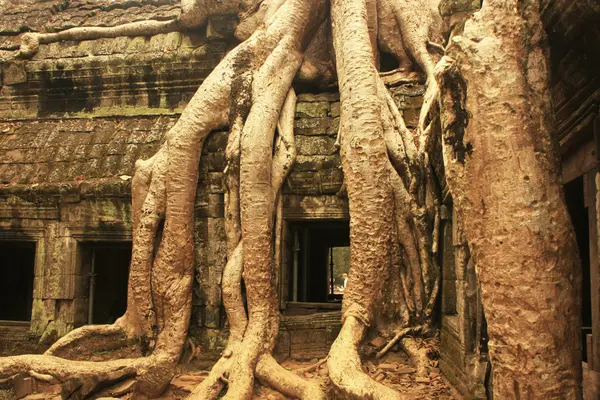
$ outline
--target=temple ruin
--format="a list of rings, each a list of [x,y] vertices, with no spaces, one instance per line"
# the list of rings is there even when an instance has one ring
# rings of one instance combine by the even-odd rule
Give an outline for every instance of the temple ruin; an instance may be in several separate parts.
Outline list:
[[[127,310],[128,281],[132,252],[132,185],[136,160],[151,158],[166,141],[166,136],[205,79],[240,41],[234,35],[240,16],[227,12],[210,14],[202,28],[155,34],[41,44],[32,57],[16,57],[24,32],[57,32],[76,27],[111,27],[143,20],[172,21],[181,14],[180,0],[0,0],[0,356],[40,353],[74,329],[87,325],[112,324]],[[342,326],[342,300],[350,265],[350,213],[338,142],[341,108],[338,84],[294,81],[297,98],[293,128],[297,157],[281,188],[282,210],[276,249],[278,306],[281,316],[274,355],[278,361],[292,360],[309,365],[326,357]],[[600,264],[598,227],[600,138],[600,6],[593,0],[541,0],[541,16],[549,42],[550,90],[556,118],[554,136],[560,148],[564,197],[575,231],[581,259],[581,355],[583,362],[583,399],[600,397]],[[464,398],[493,399],[493,364],[489,351],[486,315],[478,284],[477,272],[444,175],[442,154],[430,161],[441,188],[437,258],[441,273],[440,290],[433,313],[437,354],[432,355],[431,371],[456,389]],[[228,258],[226,215],[228,128],[213,130],[202,146],[193,218],[194,264],[191,319],[180,363],[209,370],[227,347],[229,324],[223,302],[222,281]],[[410,131],[417,129],[427,85],[424,75],[414,60],[411,73],[398,73],[398,62],[391,54],[381,52],[379,74]],[[17,398],[85,398],[64,396],[64,388],[48,397],[34,397],[43,387],[34,377],[21,377],[20,384],[0,378],[0,400],[4,391]],[[442,1],[438,9],[445,21],[458,21],[479,10],[487,0]],[[373,352],[380,350],[392,336],[370,331],[365,338]],[[394,303],[393,290],[385,286],[377,303],[386,310]],[[390,352],[402,352],[402,346],[397,343]]]

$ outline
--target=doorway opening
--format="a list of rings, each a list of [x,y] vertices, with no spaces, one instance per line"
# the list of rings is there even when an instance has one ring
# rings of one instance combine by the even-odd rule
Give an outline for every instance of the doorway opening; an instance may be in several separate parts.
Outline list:
[[[582,343],[582,357],[583,361],[587,362],[587,335],[592,333],[591,288],[590,265],[589,220],[588,209],[585,204],[584,193],[584,176],[580,176],[564,185],[565,197],[568,211],[570,215],[575,231],[578,248],[580,253],[582,272]]]
[[[110,324],[123,315],[127,306],[127,296],[129,269],[132,247],[131,242],[88,242],[80,244],[82,275],[89,277],[86,281],[88,286],[84,288],[84,293],[88,293],[88,324]]]
[[[325,303],[340,303],[342,299],[350,266],[350,230],[348,221],[321,221],[317,222],[299,222],[290,224],[291,246],[291,261],[289,275],[288,302]]]
[[[30,321],[33,302],[34,270],[36,246],[36,242],[18,241],[0,241],[0,320],[13,321]]]

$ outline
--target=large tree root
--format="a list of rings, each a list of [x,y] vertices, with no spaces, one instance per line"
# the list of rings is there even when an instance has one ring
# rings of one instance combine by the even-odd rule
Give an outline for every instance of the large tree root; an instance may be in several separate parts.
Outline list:
[[[70,398],[85,398],[96,390],[127,378],[143,376],[153,365],[157,365],[158,360],[153,357],[97,362],[67,360],[57,357],[45,355],[24,355],[4,358],[0,366],[0,380],[4,380],[19,376],[25,373],[37,379],[57,381],[63,385],[62,392]],[[139,393],[153,395],[152,390],[148,391],[142,385],[137,388]],[[163,385],[169,382],[162,382]]]
[[[115,324],[110,325],[96,325],[84,326],[61,338],[50,347],[45,353],[45,355],[65,358],[68,359],[77,359],[78,355],[94,353],[98,351],[113,350],[123,347],[130,343],[126,334],[122,328]]]
[[[238,71],[239,80],[232,106],[230,135],[226,153],[228,164],[226,170],[227,193],[226,198],[226,229],[228,242],[229,258],[223,277],[223,300],[231,328],[229,341],[221,359],[216,363],[208,377],[189,396],[194,399],[214,399],[227,387],[226,399],[248,399],[252,398],[254,377],[288,395],[308,399],[325,398],[320,388],[280,366],[270,355],[278,329],[277,295],[273,281],[275,277],[274,249],[272,232],[280,215],[280,189],[295,157],[293,138],[293,122],[295,111],[295,93],[290,89],[292,80],[301,64],[300,52],[307,21],[314,9],[320,5],[319,1],[308,2],[288,1],[274,16],[262,41],[276,40],[270,53],[264,58],[248,55],[258,66],[248,65],[249,69]],[[248,316],[245,311],[241,291],[241,278],[242,270],[247,291]],[[289,22],[284,22],[289,15],[295,16]],[[279,135],[273,136],[277,126]]]
[[[153,20],[147,20],[120,25],[113,27],[88,27],[74,28],[54,33],[27,33],[23,35],[19,51],[17,56],[25,58],[33,56],[39,49],[40,44],[47,44],[62,41],[76,41],[89,40],[101,38],[113,38],[123,36],[149,36],[176,31],[182,29],[178,20],[159,21]]]
[[[348,315],[345,320],[338,336],[332,346],[329,353],[328,367],[331,381],[340,389],[345,393],[350,395],[354,398],[363,399],[402,399],[401,395],[395,390],[375,381],[363,371],[358,349],[365,335],[367,328],[364,322],[352,315]]]

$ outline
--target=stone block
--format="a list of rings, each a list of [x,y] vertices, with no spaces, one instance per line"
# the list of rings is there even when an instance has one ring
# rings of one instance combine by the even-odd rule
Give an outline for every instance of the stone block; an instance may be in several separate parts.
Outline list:
[[[211,193],[209,194],[208,209],[208,217],[215,218],[224,218],[224,194],[218,194]]]
[[[205,323],[205,305],[197,305],[193,304],[192,311],[192,315],[190,321],[190,325],[193,327],[203,327]],[[196,296],[193,297],[193,302],[198,301]]]
[[[34,391],[34,382],[33,378],[29,377],[20,376],[14,379],[14,391],[16,399],[20,399],[30,394]]]
[[[44,277],[42,276],[35,276],[34,279],[33,298],[42,298],[42,297],[44,293]]]
[[[287,330],[280,330],[278,335],[273,353],[276,359],[279,361],[286,359],[290,356],[291,347],[291,343],[290,334]]]
[[[309,360],[316,357],[319,358],[328,353],[326,329],[299,329],[290,331],[290,352],[292,356],[298,359]]]
[[[197,33],[186,32],[184,35],[183,33],[180,44],[180,48],[196,48],[206,43],[205,37],[201,34]]]
[[[325,194],[336,194],[341,188],[343,184],[343,173],[341,168],[333,168],[329,169],[324,169],[319,172],[320,177],[321,187],[320,193]]]
[[[335,145],[335,137],[310,137],[296,136],[296,146],[298,155],[333,155],[338,152],[338,150]]]
[[[63,274],[58,274],[56,275],[46,275],[44,281],[44,293],[43,297],[47,299],[73,299],[75,292],[75,284],[76,276],[72,274],[67,275]]]
[[[335,92],[329,93],[321,93],[317,94],[309,93],[302,93],[297,96],[298,102],[319,102],[323,101],[332,102],[339,101],[339,93]]]
[[[206,163],[209,172],[223,172],[225,168],[226,164],[226,158],[224,152],[216,152],[212,153],[209,153],[202,156],[203,161],[200,161]]]
[[[284,193],[288,193],[312,195],[320,194],[320,177],[317,172],[311,171],[307,172],[292,172],[288,175],[284,189]]]
[[[416,109],[420,109],[422,105],[423,101],[423,96],[421,95],[414,96],[404,95],[394,95],[394,101],[397,106],[399,110]]]
[[[330,107],[329,116],[332,117],[339,117],[340,115],[341,110],[340,109],[340,102],[333,102],[335,103],[331,103]]]
[[[227,145],[228,135],[228,131],[218,131],[210,134],[206,141],[204,147],[208,152],[212,152],[225,151]]]
[[[294,131],[295,135],[306,135],[310,136],[321,135],[327,135],[331,122],[331,118],[323,117],[319,118],[300,118],[295,120],[294,125]],[[295,137],[298,139],[298,136]]]
[[[331,119],[329,127],[327,129],[327,133],[330,135],[336,136],[336,138],[339,130],[340,118],[341,117],[336,117]]]
[[[341,163],[340,159],[339,154],[328,156],[307,156],[301,155],[297,156],[292,171],[304,172],[307,171],[318,171],[326,169],[335,169],[340,167]]]
[[[472,12],[478,10],[481,6],[480,0],[441,0],[438,6],[441,16],[449,16],[461,12]]]
[[[327,117],[330,106],[330,102],[298,102],[296,106],[296,118],[314,118]]]
[[[425,91],[425,86],[421,84],[415,83],[409,83],[401,85],[389,89],[393,97],[399,95],[416,96],[423,95]]]
[[[225,193],[224,181],[222,172],[208,172],[207,175],[207,182],[206,189],[208,193]]]
[[[26,63],[23,61],[12,61],[7,63],[2,66],[2,76],[4,85],[12,85],[27,82],[27,73],[25,67]]]
[[[220,325],[221,320],[220,315],[221,317],[220,306],[213,306],[209,305],[205,307],[205,313],[204,326],[210,328],[220,328],[221,324]]]
[[[408,109],[402,111],[406,126],[410,128],[416,128],[418,124],[419,114],[419,110],[417,109]]]

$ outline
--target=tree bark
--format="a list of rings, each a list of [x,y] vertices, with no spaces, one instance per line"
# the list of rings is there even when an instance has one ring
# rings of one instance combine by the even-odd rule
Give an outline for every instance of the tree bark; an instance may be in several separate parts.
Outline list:
[[[494,374],[494,396],[498,398],[581,398],[580,300],[581,270],[574,232],[563,198],[559,168],[559,158],[555,146],[547,67],[547,46],[539,13],[540,1],[531,1],[525,4],[511,0],[490,0],[466,23],[463,35],[452,38],[445,57],[438,66],[437,77],[442,88],[441,104],[446,177],[476,265],[488,327],[490,352]]]

